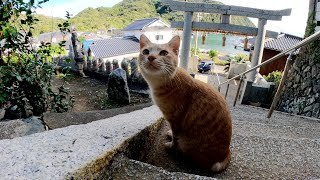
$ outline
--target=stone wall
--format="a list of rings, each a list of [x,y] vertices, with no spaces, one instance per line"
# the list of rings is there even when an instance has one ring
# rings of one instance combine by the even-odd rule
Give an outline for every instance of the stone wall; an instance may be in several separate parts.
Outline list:
[[[320,118],[320,40],[317,41],[305,47],[301,48],[299,55],[295,61],[288,74],[288,78],[286,81],[284,90],[283,90],[281,99],[278,108],[278,110],[290,113],[307,116],[311,117]],[[310,3],[310,8],[308,24],[306,31],[306,36],[312,35],[315,31],[314,18],[315,18],[314,13],[317,1],[311,0]]]
[[[320,112],[319,114],[320,106],[320,62],[319,64],[320,51],[319,51],[309,54],[305,51],[301,56],[297,58],[293,66],[290,70],[287,83],[286,83],[284,91],[282,95],[282,99],[279,108],[279,110],[291,113],[313,117],[320,118]]]

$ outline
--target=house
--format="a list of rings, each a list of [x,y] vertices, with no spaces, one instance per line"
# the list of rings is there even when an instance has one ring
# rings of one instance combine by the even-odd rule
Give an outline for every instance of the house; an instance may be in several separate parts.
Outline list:
[[[65,34],[60,31],[56,31],[54,32],[44,33],[39,35],[35,40],[39,42],[45,42],[45,43],[49,42],[54,43],[58,43],[65,40],[65,41],[71,38],[71,34],[69,33],[67,33]]]
[[[161,44],[166,43],[171,40],[173,31],[168,24],[164,22],[159,18],[147,18],[149,19],[145,19],[137,20],[130,24],[125,28],[123,30],[124,36],[127,37],[133,36],[139,39],[141,34],[143,34],[147,36],[151,42]]]
[[[137,20],[130,24],[125,28],[123,30],[123,37],[117,37],[105,39],[97,39],[92,41],[85,45],[85,47],[88,46],[88,52],[89,56],[91,56],[95,59],[102,59],[105,63],[107,60],[111,61],[116,58],[120,63],[124,58],[131,59],[134,57],[138,57],[140,51],[140,47],[139,40],[141,34],[145,34],[152,42],[157,43],[167,43],[172,37],[172,30],[169,25],[164,22],[159,18],[149,18],[147,19]]]
[[[78,34],[80,35],[78,36],[81,36],[85,38],[86,39],[94,39],[98,36],[93,32],[82,32]]]
[[[122,38],[117,38],[105,39],[93,40],[92,44],[90,45],[89,46],[88,54],[94,58],[95,59],[102,59],[105,63],[107,60],[111,61],[116,58],[120,63],[124,58],[132,59],[134,57],[138,57],[140,51],[140,47],[139,40],[136,38],[128,38],[124,37]]]
[[[264,45],[264,49],[263,53],[262,62],[263,62],[271,58],[285,50],[286,50],[292,47],[301,41],[302,41],[303,38],[295,36],[288,34],[282,33],[275,39],[267,39]],[[287,54],[287,55],[275,61],[260,68],[260,74],[263,75],[267,75],[272,72],[277,70],[279,71],[283,71],[289,54]]]

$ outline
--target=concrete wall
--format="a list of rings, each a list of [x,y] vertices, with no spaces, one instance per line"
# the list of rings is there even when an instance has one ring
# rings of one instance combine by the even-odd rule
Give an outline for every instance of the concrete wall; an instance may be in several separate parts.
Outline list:
[[[232,60],[230,63],[230,65],[227,77],[229,78],[233,78],[233,77],[238,75],[244,72],[250,68],[249,64],[247,63],[238,63]]]

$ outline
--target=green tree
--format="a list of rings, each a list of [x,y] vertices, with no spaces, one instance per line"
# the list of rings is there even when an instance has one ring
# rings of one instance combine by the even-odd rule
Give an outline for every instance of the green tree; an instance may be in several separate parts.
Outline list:
[[[169,21],[177,20],[179,21],[183,20],[183,12],[172,11],[169,6],[165,5],[161,1],[157,0],[124,0],[110,8],[109,7],[89,8],[85,9],[69,20],[76,26],[78,31],[97,31],[102,29],[106,30],[110,28],[123,28],[134,21],[139,19],[160,17],[169,24]],[[62,23],[64,19],[58,18],[46,17],[42,15],[35,16],[40,20],[37,24],[35,29],[33,32],[36,36],[41,32],[48,32],[52,31],[57,30],[57,25]],[[254,27],[254,25],[247,17],[231,16],[231,23],[244,26]],[[220,14],[209,14],[203,13],[201,21],[214,22],[220,22]],[[222,4],[222,3],[215,1],[202,0],[204,2],[209,3]],[[202,2],[197,0],[188,0],[191,2]]]

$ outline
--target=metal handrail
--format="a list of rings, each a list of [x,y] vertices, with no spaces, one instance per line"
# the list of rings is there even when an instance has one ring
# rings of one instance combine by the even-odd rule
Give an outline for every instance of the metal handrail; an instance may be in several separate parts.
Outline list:
[[[231,81],[244,75],[260,67],[270,63],[284,56],[288,53],[300,48],[320,38],[320,31],[318,32],[317,32],[305,39],[300,42],[294,46],[286,50],[275,56],[260,64],[256,66],[255,66],[248,70],[228,80],[223,82],[224,83],[219,84],[219,89],[220,87],[220,86]]]

